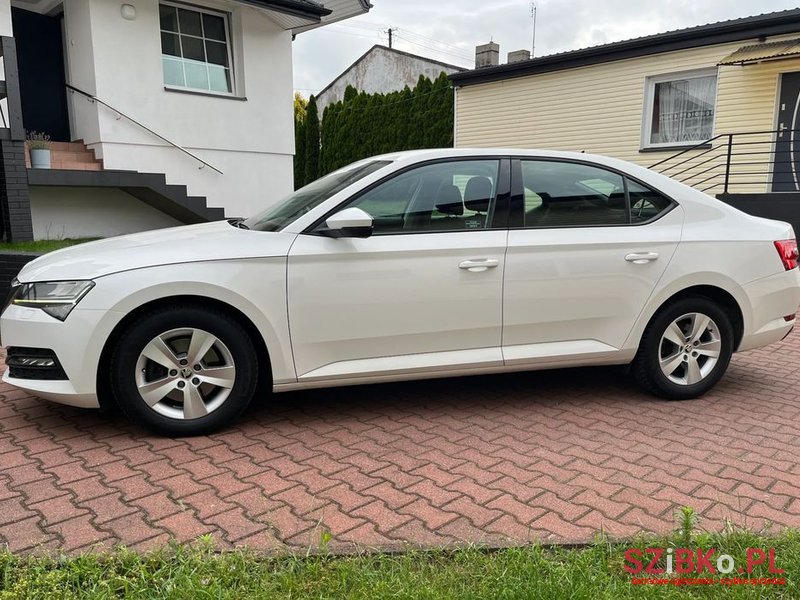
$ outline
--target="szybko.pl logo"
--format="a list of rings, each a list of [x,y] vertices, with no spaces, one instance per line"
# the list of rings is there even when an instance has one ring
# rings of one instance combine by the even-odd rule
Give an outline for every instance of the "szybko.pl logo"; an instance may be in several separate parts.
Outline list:
[[[737,565],[735,558],[728,554],[717,554],[717,549],[663,548],[647,548],[643,550],[636,548],[629,548],[624,555],[625,563],[623,569],[633,575],[658,576],[691,575],[695,576],[734,575],[737,579],[713,577],[691,581],[696,584],[736,584],[740,583],[785,584],[785,579],[774,577],[761,577],[757,579],[739,579],[738,575],[767,574],[774,576],[785,574],[784,570],[777,567],[775,548],[747,548],[745,565]],[[652,577],[640,580],[634,579],[634,583],[676,583],[671,579],[660,580]]]

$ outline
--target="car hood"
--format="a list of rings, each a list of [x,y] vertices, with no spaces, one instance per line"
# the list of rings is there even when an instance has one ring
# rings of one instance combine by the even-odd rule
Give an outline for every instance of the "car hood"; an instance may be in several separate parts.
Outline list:
[[[123,271],[163,265],[203,261],[286,256],[296,234],[244,230],[233,226],[225,221],[151,231],[121,236],[78,245],[49,253],[30,262],[19,272],[18,279],[23,282],[91,279]]]

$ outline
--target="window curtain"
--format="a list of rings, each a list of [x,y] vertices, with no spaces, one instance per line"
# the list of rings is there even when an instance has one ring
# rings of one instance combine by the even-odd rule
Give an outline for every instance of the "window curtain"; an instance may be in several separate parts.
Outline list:
[[[716,83],[716,76],[696,78],[657,83],[654,90],[653,125],[658,128],[652,132],[651,143],[678,143],[690,141],[700,142],[712,137]]]

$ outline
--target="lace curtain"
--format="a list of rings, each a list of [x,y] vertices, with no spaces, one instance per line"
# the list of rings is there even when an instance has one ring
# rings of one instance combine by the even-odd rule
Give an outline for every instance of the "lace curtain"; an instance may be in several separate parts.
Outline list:
[[[716,76],[702,77],[658,83],[655,86],[653,108],[653,129],[650,143],[661,143],[700,142],[712,137],[716,83]]]

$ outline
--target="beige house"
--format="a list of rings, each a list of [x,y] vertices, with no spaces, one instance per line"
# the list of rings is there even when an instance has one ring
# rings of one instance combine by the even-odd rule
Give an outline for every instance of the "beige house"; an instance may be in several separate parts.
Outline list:
[[[786,214],[786,208],[800,205],[800,11],[796,9],[711,24],[451,75],[456,91],[455,146],[460,147],[496,146],[574,150],[613,156],[654,168],[696,187],[744,207],[757,206],[755,212],[799,222],[797,214]]]

